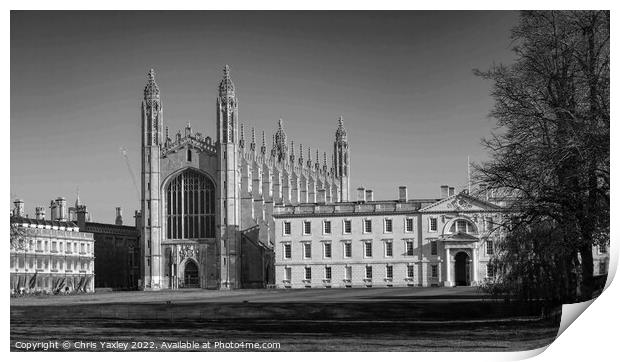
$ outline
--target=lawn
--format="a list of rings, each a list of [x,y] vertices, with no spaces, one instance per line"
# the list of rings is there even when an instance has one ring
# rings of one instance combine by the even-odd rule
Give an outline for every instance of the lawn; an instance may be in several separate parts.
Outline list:
[[[560,318],[541,319],[539,310],[530,305],[507,304],[491,300],[472,288],[378,288],[374,289],[290,290],[253,290],[219,291],[195,290],[151,292],[117,292],[88,295],[17,298],[11,299],[11,350],[18,350],[16,342],[69,341],[69,350],[203,350],[355,351],[511,351],[535,349],[550,344],[557,334]],[[233,342],[232,349],[215,348],[216,342]],[[248,348],[240,348],[239,342],[259,343]],[[102,345],[98,342],[125,342],[129,344]],[[280,344],[261,346],[263,342]],[[86,342],[85,347],[75,342]]]

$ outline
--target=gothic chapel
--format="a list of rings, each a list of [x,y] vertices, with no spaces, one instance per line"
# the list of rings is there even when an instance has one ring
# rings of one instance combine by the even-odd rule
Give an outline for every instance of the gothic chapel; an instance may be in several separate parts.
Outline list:
[[[296,155],[294,142],[288,143],[281,119],[273,136],[271,148],[267,148],[263,131],[261,143],[257,144],[254,128],[250,140],[245,140],[243,127],[238,118],[238,101],[228,66],[225,66],[216,103],[217,136],[215,140],[198,132],[194,132],[189,124],[171,138],[164,124],[162,100],[153,69],[149,72],[141,107],[142,131],[141,185],[142,289],[208,288],[216,289],[261,288],[274,283],[274,253],[275,229],[273,215],[274,205],[301,205],[307,203],[332,203],[349,201],[349,185],[350,157],[346,133],[341,117],[337,128],[331,167],[327,166],[327,154],[323,153],[320,163],[318,149],[313,160],[309,147],[305,158],[301,143]]]

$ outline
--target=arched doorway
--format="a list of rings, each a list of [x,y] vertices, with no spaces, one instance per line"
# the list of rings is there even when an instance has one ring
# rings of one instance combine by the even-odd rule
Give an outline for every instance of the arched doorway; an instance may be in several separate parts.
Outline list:
[[[184,270],[184,288],[199,288],[199,276],[198,267],[193,260],[187,260]]]
[[[469,271],[470,267],[470,259],[467,253],[461,251],[456,254],[455,259],[455,286],[465,286],[470,285],[470,275]]]

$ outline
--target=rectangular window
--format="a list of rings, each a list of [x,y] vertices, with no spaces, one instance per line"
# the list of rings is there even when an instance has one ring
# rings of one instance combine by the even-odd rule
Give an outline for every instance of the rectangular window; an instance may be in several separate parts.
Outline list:
[[[392,241],[386,241],[385,244],[385,256],[388,257],[392,257],[393,255],[393,245]]]
[[[486,267],[486,273],[488,278],[493,278],[494,276],[494,269],[492,265],[491,264],[487,264]]]
[[[405,221],[405,231],[408,232],[413,232],[413,218],[406,218]]]
[[[433,232],[436,232],[437,230],[437,218],[430,218],[430,223],[429,230]]]
[[[365,242],[364,252],[364,256],[368,258],[368,257],[372,257],[372,242],[368,241],[370,242]]]
[[[347,280],[351,280],[352,272],[352,267],[350,266],[345,266],[345,279]]]
[[[286,281],[290,281],[291,279],[291,268],[289,267],[285,267],[284,272],[284,280]]]
[[[372,231],[372,220],[368,219],[367,219],[363,221],[364,227],[364,233],[371,233]]]
[[[385,233],[391,233],[393,232],[393,228],[392,221],[391,219],[385,219],[384,224],[384,229]]]
[[[303,224],[303,233],[306,235],[310,235],[311,233],[311,222],[309,221],[304,221]]]
[[[331,267],[327,266],[325,267],[325,271],[324,275],[326,280],[331,280]]]
[[[343,231],[344,234],[350,234],[351,232],[351,220],[344,220]]]
[[[290,259],[291,257],[291,244],[284,244],[284,258],[286,259]]]
[[[435,240],[431,241],[431,255],[437,255],[438,250],[437,249],[437,241],[433,241]]]
[[[599,244],[598,249],[599,253],[602,254],[607,253],[607,249],[606,244]]]
[[[54,241],[52,243],[52,252],[57,252],[57,243],[58,242]]]
[[[413,278],[414,276],[414,265],[407,265],[407,277],[409,278]]]
[[[331,258],[332,256],[332,254],[331,243],[327,242],[325,243],[324,244],[324,258]]]
[[[386,278],[391,279],[393,278],[393,266],[389,265],[387,265],[386,268]]]
[[[36,250],[37,252],[42,251],[43,251],[42,248],[42,244],[41,240],[37,240],[36,244],[37,246]]]
[[[291,235],[291,223],[289,222],[284,222],[283,225],[283,235],[287,236],[290,235]]]
[[[311,267],[305,267],[305,280],[311,280],[312,274]]]
[[[48,252],[49,250],[49,245],[47,239],[45,242],[45,252]]]
[[[344,243],[344,257],[346,258],[350,258],[352,254],[352,244],[351,242],[348,242]]]
[[[311,258],[311,244],[309,243],[305,243],[303,244],[304,252],[304,258],[309,259]]]
[[[437,278],[438,276],[438,266],[436,265],[431,265],[431,277],[433,278]]]
[[[331,234],[331,221],[325,220],[323,223],[323,233],[326,234]]]
[[[491,239],[487,239],[485,245],[486,243],[486,254],[488,255],[492,255],[494,253],[493,248],[493,241]]]
[[[372,266],[366,266],[365,271],[366,280],[367,279],[372,279]]]
[[[412,240],[408,240],[407,242],[406,240],[406,255],[409,256],[413,256],[414,254],[414,247],[413,242]]]
[[[607,274],[607,266],[605,261],[600,261],[599,264],[599,274]]]

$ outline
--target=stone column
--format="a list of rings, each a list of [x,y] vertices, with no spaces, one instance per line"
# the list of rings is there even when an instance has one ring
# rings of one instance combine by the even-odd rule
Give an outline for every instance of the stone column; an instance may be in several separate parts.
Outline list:
[[[451,262],[450,249],[446,247],[445,249],[446,251],[446,276],[444,284],[444,286],[452,286],[451,267]]]
[[[473,268],[472,266],[473,272],[472,281],[471,285],[477,285],[478,279],[478,263],[477,250],[478,252],[476,245],[472,250],[472,256]]]

